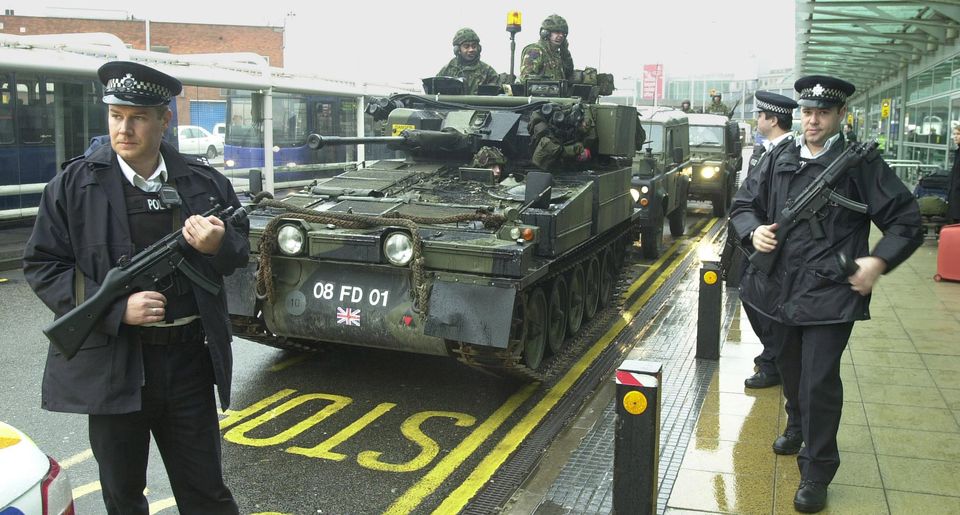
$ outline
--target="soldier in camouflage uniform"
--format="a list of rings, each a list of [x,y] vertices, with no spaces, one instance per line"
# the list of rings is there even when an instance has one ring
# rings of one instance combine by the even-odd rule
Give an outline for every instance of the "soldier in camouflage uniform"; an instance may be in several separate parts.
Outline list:
[[[705,112],[709,114],[719,114],[727,116],[730,114],[730,110],[728,106],[722,102],[722,95],[718,92],[714,92],[711,96],[712,100],[711,104],[706,107]]]
[[[540,38],[537,42],[526,46],[522,52],[520,75],[521,82],[529,78],[538,78],[552,80],[570,80],[574,70],[573,60],[568,48],[568,25],[563,17],[554,14],[547,17],[541,25]]]
[[[464,78],[464,94],[476,94],[480,85],[491,84],[500,85],[499,76],[493,68],[480,60],[481,48],[478,35],[471,28],[462,28],[456,32],[452,42],[455,57],[438,72],[438,76],[455,77]]]
[[[694,111],[692,107],[691,106],[691,101],[686,99],[681,102],[680,110],[685,113],[693,113]]]

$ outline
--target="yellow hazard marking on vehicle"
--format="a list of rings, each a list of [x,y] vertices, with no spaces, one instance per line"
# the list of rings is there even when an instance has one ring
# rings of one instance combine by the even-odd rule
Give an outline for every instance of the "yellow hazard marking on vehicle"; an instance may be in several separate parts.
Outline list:
[[[316,446],[311,448],[307,448],[296,446],[286,449],[286,452],[317,458],[327,459],[335,461],[341,461],[347,458],[347,455],[339,453],[332,452],[332,449],[341,444],[351,437],[358,433],[364,428],[397,405],[393,403],[381,403],[381,404],[331,437],[325,440]]]
[[[72,491],[73,498],[76,499],[101,490],[101,485],[99,481],[95,481],[90,483],[89,483],[75,487]]]
[[[487,455],[462,484],[457,487],[432,513],[438,514],[459,513],[528,436],[539,424],[601,353],[614,341],[628,324],[622,317],[589,349],[523,418],[520,422],[509,431],[497,445],[493,451]],[[663,284],[697,247],[691,246],[684,255],[675,260],[626,311],[637,312],[659,289]],[[702,233],[707,233],[718,219],[712,219]],[[417,506],[413,505],[406,511],[396,513],[407,513]],[[649,324],[640,331],[645,333],[649,328]]]
[[[262,400],[257,402],[242,410],[225,410],[222,414],[226,416],[219,421],[219,428],[222,430],[262,410],[280,400],[296,392],[294,389],[284,389]]]
[[[270,410],[246,422],[240,424],[224,433],[223,438],[233,443],[250,446],[261,447],[282,444],[316,425],[353,402],[351,398],[337,395],[315,393],[317,394],[304,394],[289,400],[278,407]],[[326,406],[297,424],[271,437],[257,437],[247,436],[247,434],[260,426],[301,405],[313,401],[320,401],[329,402]]]
[[[414,510],[425,498],[431,494],[474,453],[479,446],[484,442],[537,390],[539,383],[530,383],[513,395],[459,444],[445,456],[427,473],[401,496],[385,511],[385,515],[406,514]]]
[[[648,404],[646,396],[641,392],[634,390],[625,394],[622,402],[625,410],[629,413],[635,415],[639,415],[646,411]]]
[[[391,472],[409,472],[421,469],[430,463],[439,454],[440,446],[436,441],[425,434],[421,429],[421,425],[427,420],[434,418],[446,418],[453,419],[456,426],[461,427],[468,427],[476,424],[476,418],[464,413],[441,411],[426,411],[414,414],[402,423],[401,432],[408,440],[418,445],[421,449],[420,453],[412,459],[403,463],[390,463],[379,460],[383,453],[378,451],[364,451],[359,454],[357,461],[363,467],[373,470]]]
[[[714,271],[710,270],[705,272],[703,278],[704,282],[708,285],[712,285],[716,283],[718,279],[718,274]]]
[[[392,136],[400,136],[404,130],[414,130],[416,126],[407,124],[392,124]]]

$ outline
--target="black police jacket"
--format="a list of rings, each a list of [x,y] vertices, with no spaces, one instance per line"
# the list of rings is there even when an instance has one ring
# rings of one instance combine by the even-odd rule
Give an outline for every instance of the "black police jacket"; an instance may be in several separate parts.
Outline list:
[[[122,185],[123,177],[114,150],[106,144],[87,156],[64,163],[64,170],[51,180],[44,189],[35,226],[24,253],[24,275],[31,287],[56,316],[62,315],[78,304],[76,272],[83,274],[84,298],[95,294],[106,274],[122,256],[132,256],[133,249]],[[42,385],[42,408],[53,411],[98,414],[116,414],[136,411],[141,408],[140,392],[144,377],[141,344],[128,336],[132,328],[120,322],[127,305],[124,297],[113,304],[100,325],[87,339],[75,357],[68,361],[53,347],[49,347]],[[182,200],[181,218],[202,213],[211,207],[210,196],[215,197],[220,205],[241,206],[230,183],[223,175],[200,160],[181,155],[170,145],[162,143],[161,150],[168,172],[168,181],[174,184]],[[205,332],[222,407],[229,406],[232,368],[231,335],[224,292],[214,295],[200,288],[193,288]],[[224,276],[247,265],[249,253],[248,226],[236,227],[227,224],[223,242],[217,254],[212,256],[188,255],[190,263],[207,278],[222,286]]]
[[[864,215],[831,203],[823,210],[821,224],[827,237],[815,240],[808,224],[802,223],[785,236],[779,234],[780,256],[769,276],[752,266],[748,267],[741,281],[741,300],[765,315],[787,325],[817,325],[869,319],[869,298],[853,291],[836,261],[836,253],[841,252],[853,259],[871,254],[886,261],[888,273],[909,257],[923,243],[919,210],[915,199],[883,160],[879,158],[854,168],[837,185],[837,193],[868,206],[868,212]],[[844,145],[840,139],[814,160],[801,160],[799,147],[794,141],[771,150],[751,176],[754,180],[744,182],[733,201],[731,219],[742,242],[749,243],[749,234],[759,226],[774,223],[787,202],[795,197],[841,153]],[[871,252],[867,246],[871,220],[884,233]]]

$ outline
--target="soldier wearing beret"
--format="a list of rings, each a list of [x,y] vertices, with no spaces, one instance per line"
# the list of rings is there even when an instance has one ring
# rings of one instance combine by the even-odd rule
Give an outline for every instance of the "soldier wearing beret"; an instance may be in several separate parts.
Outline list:
[[[568,25],[565,19],[556,13],[545,18],[541,25],[538,41],[526,46],[521,53],[520,81],[522,82],[529,78],[535,78],[551,80],[570,80],[574,72],[574,66],[567,38],[569,32]]]
[[[116,61],[104,64],[98,71],[108,106],[109,143],[63,164],[63,171],[45,186],[33,233],[24,252],[24,275],[35,292],[58,317],[95,293],[109,270],[174,230],[179,230],[190,248],[183,252],[194,269],[221,288],[215,295],[177,274],[153,291],[138,291],[116,301],[70,361],[53,347],[49,349],[42,384],[42,408],[52,411],[88,414],[90,444],[97,462],[104,501],[109,514],[146,514],[150,511],[144,493],[151,435],[160,450],[180,514],[236,514],[239,510],[222,476],[220,438],[214,388],[216,383],[222,408],[229,406],[232,359],[223,277],[248,263],[249,247],[246,224],[226,224],[215,216],[199,216],[217,203],[223,206],[241,206],[227,178],[202,161],[185,156],[161,139],[173,116],[168,104],[183,88],[177,79],[142,64]]]
[[[479,86],[488,84],[499,85],[499,74],[489,65],[480,60],[481,47],[479,38],[475,31],[469,28],[463,28],[457,31],[452,41],[453,46],[454,58],[438,72],[437,76],[452,77],[458,77],[464,79],[464,94],[472,95],[477,93]]]
[[[794,498],[794,507],[800,512],[818,512],[827,505],[827,488],[840,466],[837,438],[843,402],[840,362],[855,321],[869,319],[870,293],[881,275],[894,269],[923,243],[917,201],[879,155],[861,162],[840,179],[835,192],[868,206],[864,214],[833,204],[820,212],[823,237],[816,237],[807,225],[798,226],[788,235],[778,235],[778,217],[784,207],[845,150],[839,127],[846,114],[846,100],[855,90],[854,85],[839,78],[815,75],[796,80],[803,132],[793,143],[774,149],[755,169],[756,183],[735,195],[731,216],[737,233],[758,252],[769,252],[781,245],[780,254],[769,275],[749,265],[741,282],[741,300],[767,319],[773,338],[781,344],[776,361],[782,380],[788,418],[787,431],[773,443],[776,452],[797,450],[801,480]],[[854,259],[859,269],[849,277],[836,262],[838,253]],[[871,251],[867,245],[871,222],[884,232]]]

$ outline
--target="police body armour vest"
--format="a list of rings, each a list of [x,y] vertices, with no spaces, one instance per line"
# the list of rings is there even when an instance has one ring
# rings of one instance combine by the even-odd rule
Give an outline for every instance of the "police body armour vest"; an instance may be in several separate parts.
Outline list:
[[[131,236],[137,254],[174,230],[178,230],[181,226],[180,222],[174,223],[174,210],[161,201],[158,193],[145,192],[131,184],[127,180],[123,180],[123,185]],[[171,322],[176,319],[198,314],[199,312],[192,290],[192,282],[181,273],[176,272],[157,285],[157,290],[167,298],[165,322]]]

